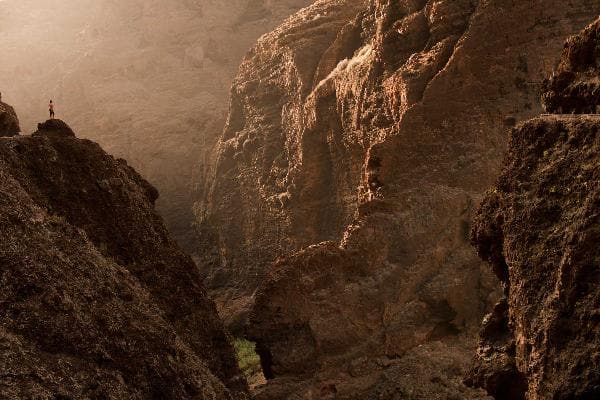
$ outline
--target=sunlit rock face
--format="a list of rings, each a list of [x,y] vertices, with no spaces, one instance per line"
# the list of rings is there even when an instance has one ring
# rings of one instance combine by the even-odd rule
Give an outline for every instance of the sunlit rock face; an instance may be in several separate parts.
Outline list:
[[[202,284],[198,268],[170,237],[161,219],[153,209],[158,192],[123,160],[108,155],[94,142],[76,138],[70,127],[60,119],[41,123],[34,135],[0,138],[0,394],[2,399],[190,399],[223,400],[246,399],[246,384],[237,367],[232,348],[214,306]]]
[[[484,387],[499,400],[590,399],[600,398],[600,371],[598,367],[600,352],[600,246],[600,115],[594,113],[598,104],[597,91],[600,72],[600,19],[567,41],[559,67],[545,86],[543,98],[549,111],[555,111],[525,122],[511,132],[509,150],[502,173],[495,187],[488,192],[477,214],[473,231],[473,239],[481,256],[492,263],[494,271],[505,284],[505,297],[485,320],[475,367],[470,378],[472,384]]]
[[[209,285],[228,324],[257,340],[268,382],[258,398],[398,398],[480,398],[486,395],[461,385],[473,355],[481,319],[500,295],[498,283],[470,245],[469,232],[475,208],[497,177],[507,146],[509,128],[541,112],[540,85],[556,64],[565,38],[585,26],[600,12],[600,3],[590,0],[522,2],[501,0],[479,1],[322,0],[303,10],[260,40],[244,61],[233,86],[228,124],[219,144],[212,188],[207,200],[199,203]]]
[[[215,0],[121,1],[99,0],[8,0],[0,2],[0,46],[3,50],[3,61],[0,67],[0,89],[19,113],[24,131],[32,132],[37,121],[47,114],[47,103],[51,98],[55,101],[57,116],[68,119],[78,134],[99,141],[109,153],[125,158],[158,188],[161,194],[158,207],[176,238],[186,246],[193,240],[191,203],[192,193],[202,193],[208,155],[222,130],[226,118],[227,98],[232,79],[243,56],[257,38],[303,6],[310,4],[311,0]]]

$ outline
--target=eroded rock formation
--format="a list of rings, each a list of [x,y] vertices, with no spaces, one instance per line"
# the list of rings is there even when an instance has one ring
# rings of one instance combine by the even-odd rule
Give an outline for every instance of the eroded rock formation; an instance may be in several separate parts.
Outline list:
[[[560,64],[550,79],[544,82],[544,91],[542,99],[546,110],[551,113],[600,113],[600,79],[598,75],[598,68],[600,53],[599,45],[600,41],[600,24],[593,24],[577,35],[570,38],[565,44],[565,48]]]
[[[478,355],[478,363],[469,381],[485,388],[499,400],[507,399],[594,399],[600,397],[600,312],[600,114],[584,115],[578,114],[597,110],[597,78],[600,74],[600,19],[581,33],[568,40],[558,71],[546,86],[548,90],[543,96],[550,111],[577,113],[573,115],[545,115],[526,122],[511,132],[509,151],[502,174],[495,188],[488,193],[477,215],[473,231],[473,239],[481,256],[492,263],[495,273],[504,282],[506,297],[485,320]]]
[[[15,136],[20,132],[19,121],[17,116],[13,108],[9,105],[0,101],[0,137]]]
[[[154,209],[158,192],[122,160],[114,159],[93,142],[75,138],[71,129],[63,121],[51,120],[40,125],[34,135],[0,139],[0,397],[7,399],[51,398],[56,399],[245,399],[245,381],[240,376],[231,347],[215,308],[202,285],[197,267],[168,236],[166,228]]]
[[[244,331],[257,342],[269,382],[258,398],[392,398],[481,398],[483,394],[462,387],[481,319],[498,298],[497,283],[468,243],[473,209],[496,177],[507,145],[506,129],[541,112],[539,87],[556,62],[565,37],[582,28],[600,12],[600,4],[594,1],[445,1],[323,0],[300,12],[272,33],[263,37],[245,60],[233,85],[229,120],[220,144],[213,187],[208,200],[198,207],[205,234],[207,281],[229,326]],[[423,369],[419,374],[406,372],[416,363]]]

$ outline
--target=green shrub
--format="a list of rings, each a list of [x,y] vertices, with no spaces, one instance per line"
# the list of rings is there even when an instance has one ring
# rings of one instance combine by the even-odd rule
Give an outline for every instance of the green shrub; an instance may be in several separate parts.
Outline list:
[[[257,374],[262,373],[259,356],[256,352],[255,343],[249,341],[241,338],[234,338],[234,346],[238,363],[241,370],[247,378],[249,378]]]

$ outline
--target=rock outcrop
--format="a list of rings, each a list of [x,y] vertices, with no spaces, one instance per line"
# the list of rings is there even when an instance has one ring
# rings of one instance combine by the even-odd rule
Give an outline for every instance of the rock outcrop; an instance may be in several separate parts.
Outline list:
[[[551,78],[544,82],[544,93],[542,99],[546,110],[551,113],[600,113],[600,79],[598,72],[600,65],[600,24],[593,24],[577,35],[572,37],[565,44],[565,48],[561,62]]]
[[[0,137],[7,137],[14,136],[20,133],[20,129],[19,122],[18,118],[13,108],[9,105],[0,101]]]
[[[122,160],[114,159],[93,142],[75,138],[71,129],[62,121],[50,120],[42,124],[34,135],[0,139],[0,397],[4,399],[245,399],[245,380],[240,376],[231,347],[215,308],[202,285],[197,267],[170,238],[161,219],[153,208],[159,193]]]
[[[19,112],[24,131],[29,132],[34,129],[49,99],[55,100],[57,116],[68,121],[76,131],[99,143],[111,154],[125,159],[161,192],[157,207],[174,238],[190,252],[195,249],[192,205],[196,196],[202,196],[214,146],[226,121],[229,90],[241,60],[259,36],[271,30],[300,8],[310,4],[314,0],[229,0],[225,1],[153,0],[65,0],[58,8],[54,3],[35,0],[22,0],[17,2],[0,2],[0,46],[3,50],[3,61],[0,67],[0,88]]]
[[[543,111],[539,99],[540,84],[554,66],[565,37],[581,29],[600,12],[600,3],[589,0],[524,2],[502,0],[484,1],[372,1],[322,0],[301,11],[272,33],[262,37],[243,63],[233,86],[229,120],[219,147],[213,187],[206,202],[198,202],[206,256],[207,283],[229,325],[256,340],[269,384],[261,390],[259,398],[401,398],[481,398],[482,394],[460,385],[467,370],[482,317],[501,295],[495,279],[468,243],[473,210],[497,175],[506,149],[508,128]],[[418,375],[406,372],[417,363],[422,370]]]
[[[481,256],[492,263],[494,271],[504,284],[506,297],[484,321],[477,365],[470,378],[471,383],[485,388],[499,400],[597,399],[600,395],[600,246],[600,115],[557,115],[543,115],[526,122],[511,132],[509,150],[501,177],[493,190],[489,191],[477,215],[473,231],[473,239]],[[543,97],[549,110],[559,112],[583,113],[596,110],[598,104],[596,79],[600,74],[600,19],[567,43],[558,70],[546,86],[549,91]]]

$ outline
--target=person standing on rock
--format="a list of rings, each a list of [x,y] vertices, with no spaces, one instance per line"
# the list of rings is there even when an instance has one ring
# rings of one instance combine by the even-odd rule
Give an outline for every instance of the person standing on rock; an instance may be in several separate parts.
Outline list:
[[[49,110],[50,118],[53,119],[54,119],[55,115],[54,110],[54,105],[52,100],[50,100],[49,105]]]

